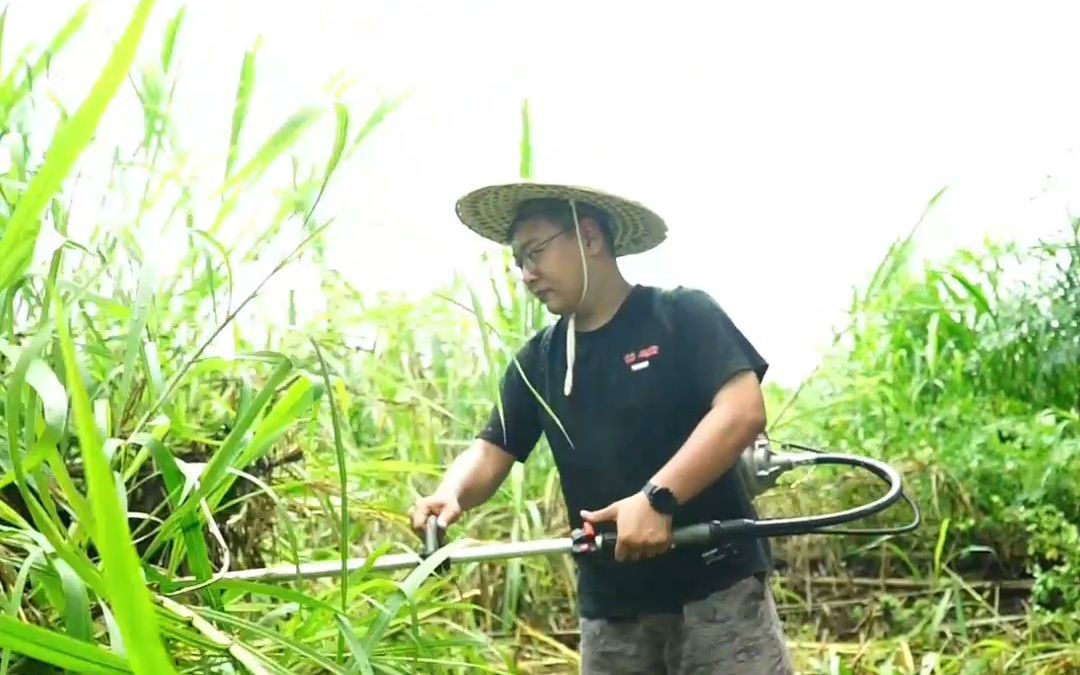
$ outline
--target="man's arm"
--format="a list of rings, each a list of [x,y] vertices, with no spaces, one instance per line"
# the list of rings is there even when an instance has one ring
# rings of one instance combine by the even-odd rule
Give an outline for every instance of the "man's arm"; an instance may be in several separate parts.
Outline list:
[[[478,438],[461,454],[457,457],[447,471],[436,492],[454,496],[465,510],[469,510],[482,504],[493,496],[511,470],[515,458],[497,445],[483,439]]]
[[[689,366],[688,377],[692,399],[706,413],[680,449],[651,479],[652,484],[671,490],[679,504],[686,503],[719,479],[734,466],[743,450],[766,428],[766,410],[760,383],[769,367],[764,359],[715,300],[703,291],[684,289],[675,294],[674,305],[678,319],[680,346]]]
[[[461,513],[481,505],[493,496],[508,475],[516,458],[498,446],[481,438],[476,438],[470,446],[453,461],[431,498],[444,506],[439,513],[439,524],[444,528],[458,518]],[[415,514],[420,520],[417,526],[422,527],[429,511],[421,509],[421,513]]]
[[[737,461],[741,454],[766,427],[766,416],[764,399],[757,376],[753,371],[745,371],[735,376],[718,391],[713,400],[712,406],[680,449],[650,480],[653,484],[670,489],[680,504],[685,503],[722,477]]]
[[[432,494],[417,501],[411,513],[412,525],[418,532],[422,531],[429,514],[438,515],[438,524],[444,528],[456,521],[462,513],[482,504],[493,496],[507,476],[515,461],[525,461],[538,440],[541,430],[535,402],[515,364],[511,363],[505,371],[500,388],[501,405],[493,406],[486,423],[470,446],[455,459],[447,469],[438,487]],[[535,339],[518,352],[518,357],[526,372],[532,362]]]
[[[676,293],[674,305],[679,316],[679,352],[690,366],[687,382],[692,399],[706,412],[685,443],[650,480],[654,485],[671,490],[679,504],[689,501],[734,466],[740,454],[765,427],[765,412],[760,383],[768,365],[714,300],[702,291],[686,290]],[[672,516],[655,510],[644,493],[639,491],[595,512],[582,511],[581,516],[592,523],[616,521],[618,536],[615,553],[616,560],[636,560],[660,554],[671,548]]]

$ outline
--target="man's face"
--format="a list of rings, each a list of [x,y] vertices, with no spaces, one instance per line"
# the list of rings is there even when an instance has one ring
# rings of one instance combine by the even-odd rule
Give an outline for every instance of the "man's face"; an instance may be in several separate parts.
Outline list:
[[[513,237],[512,248],[515,260],[521,272],[523,281],[531,292],[554,314],[561,315],[573,312],[581,298],[583,282],[582,261],[576,234],[573,229],[566,230],[547,220],[538,218],[519,223]]]

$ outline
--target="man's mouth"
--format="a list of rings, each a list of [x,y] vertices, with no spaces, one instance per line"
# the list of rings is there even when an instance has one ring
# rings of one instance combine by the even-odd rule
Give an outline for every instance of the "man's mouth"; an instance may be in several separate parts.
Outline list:
[[[552,296],[552,292],[549,290],[540,290],[534,292],[534,296],[542,302],[547,302],[548,298]]]

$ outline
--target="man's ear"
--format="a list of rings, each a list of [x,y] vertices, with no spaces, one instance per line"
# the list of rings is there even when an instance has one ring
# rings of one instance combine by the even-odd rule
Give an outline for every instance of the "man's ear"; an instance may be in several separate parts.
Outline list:
[[[587,217],[579,218],[579,224],[581,228],[583,243],[588,253],[594,255],[602,254],[605,250],[606,245],[604,239],[603,234],[599,225],[593,218]]]

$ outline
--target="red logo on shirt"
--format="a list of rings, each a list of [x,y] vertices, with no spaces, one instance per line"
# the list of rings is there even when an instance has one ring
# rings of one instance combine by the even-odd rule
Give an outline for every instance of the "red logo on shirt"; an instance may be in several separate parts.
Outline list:
[[[637,355],[638,358],[651,358],[651,357],[659,354],[659,348],[657,345],[653,345],[639,351]]]
[[[658,345],[652,345],[635,352],[631,352],[624,355],[623,359],[626,365],[631,366],[632,371],[648,366],[648,359],[658,355],[660,351]]]

